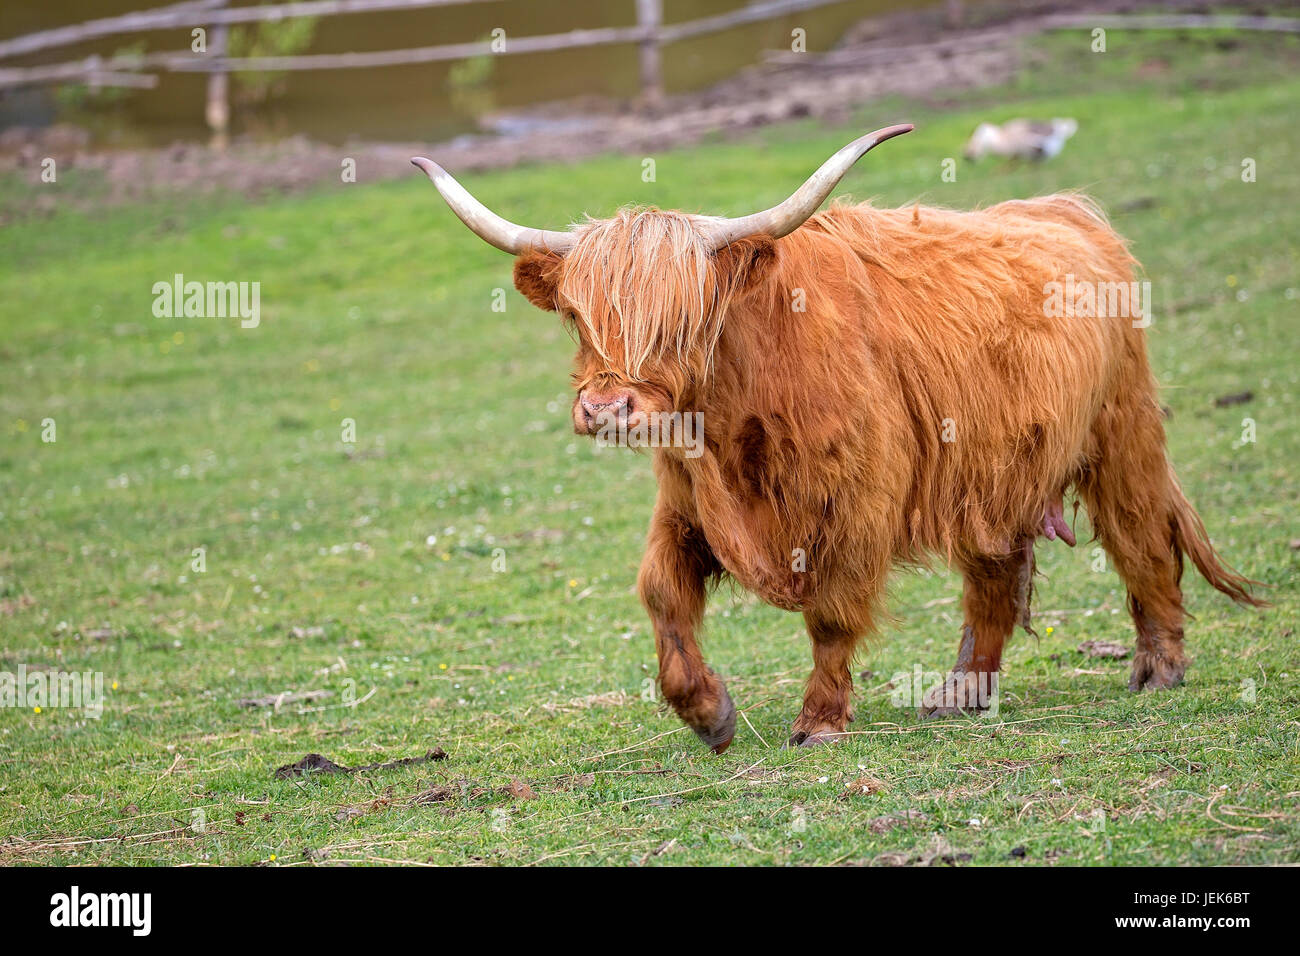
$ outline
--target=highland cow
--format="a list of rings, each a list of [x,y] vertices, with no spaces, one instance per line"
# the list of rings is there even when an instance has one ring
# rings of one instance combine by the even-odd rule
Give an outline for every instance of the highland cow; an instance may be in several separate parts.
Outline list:
[[[1049,283],[1133,283],[1136,261],[1096,207],[1081,195],[1055,195],[967,213],[923,206],[892,210],[846,204],[815,212],[846,171],[873,146],[912,127],[893,126],[865,136],[839,151],[792,196],[772,209],[734,220],[637,207],[560,232],[518,227],[486,209],[435,163],[414,158],[467,227],[516,258],[514,284],[537,307],[558,312],[577,336],[573,427],[591,435],[611,420],[628,426],[661,413],[700,414],[704,429],[700,455],[661,441],[652,454],[659,491],[637,584],[655,633],[661,691],[676,712],[715,753],[727,749],[735,730],[735,709],[722,681],[705,662],[698,641],[709,585],[727,576],[774,606],[803,612],[814,663],[789,743],[808,746],[841,737],[851,719],[851,660],[862,639],[873,632],[889,571],[940,557],[962,572],[964,621],[956,666],[922,709],[933,715],[987,706],[979,690],[996,680],[1004,643],[1018,624],[1028,626],[1036,537],[1074,539],[1061,501],[1075,493],[1125,585],[1137,635],[1130,690],[1170,688],[1184,677],[1182,560],[1185,553],[1211,585],[1239,602],[1256,605],[1249,580],[1224,567],[1171,469],[1142,322],[1089,309],[1045,310]]]

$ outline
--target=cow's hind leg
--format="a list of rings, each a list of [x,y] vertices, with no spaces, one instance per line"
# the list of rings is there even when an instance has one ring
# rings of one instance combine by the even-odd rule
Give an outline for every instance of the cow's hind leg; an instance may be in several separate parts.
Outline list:
[[[1170,688],[1181,682],[1187,665],[1183,647],[1184,612],[1180,587],[1182,560],[1177,541],[1172,502],[1176,495],[1166,456],[1163,429],[1155,404],[1143,402],[1132,408],[1111,408],[1095,429],[1100,451],[1077,486],[1097,535],[1127,587],[1129,608],[1137,630],[1137,645],[1129,687],[1133,691]]]
[[[1033,539],[1027,538],[1019,542],[1013,556],[972,560],[963,565],[964,580],[963,605],[965,618],[957,662],[944,682],[925,692],[919,714],[926,718],[989,710],[995,697],[1003,645],[1017,624],[1029,627],[1029,608],[1034,568]]]

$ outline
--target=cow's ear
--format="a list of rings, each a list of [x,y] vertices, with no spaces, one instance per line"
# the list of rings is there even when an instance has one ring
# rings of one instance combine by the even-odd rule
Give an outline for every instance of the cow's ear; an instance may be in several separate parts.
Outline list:
[[[716,251],[715,259],[720,279],[729,283],[735,295],[751,291],[769,277],[776,263],[778,254],[775,241],[765,236],[752,236],[731,242]]]
[[[557,311],[556,295],[562,263],[562,257],[554,253],[541,251],[529,251],[518,256],[514,264],[513,275],[515,287],[535,306],[548,311]]]

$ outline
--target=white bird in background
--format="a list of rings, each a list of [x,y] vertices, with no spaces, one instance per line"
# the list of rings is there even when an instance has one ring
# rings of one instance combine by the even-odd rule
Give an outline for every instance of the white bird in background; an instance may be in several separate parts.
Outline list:
[[[982,123],[976,128],[965,149],[966,159],[974,161],[990,154],[1003,157],[1033,160],[1042,160],[1059,155],[1067,140],[1078,130],[1077,121],[1069,118],[1059,118],[1046,122],[1023,119],[1013,119],[1001,125]]]

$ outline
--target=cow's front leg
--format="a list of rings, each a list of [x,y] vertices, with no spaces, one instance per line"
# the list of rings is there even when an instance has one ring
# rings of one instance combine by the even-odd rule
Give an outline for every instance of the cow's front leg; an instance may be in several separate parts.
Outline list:
[[[806,688],[802,710],[795,721],[787,746],[812,746],[836,741],[842,737],[852,716],[851,702],[852,682],[850,667],[856,646],[865,629],[864,625],[844,622],[816,610],[808,610],[804,614],[811,642],[814,666]]]
[[[659,507],[653,520],[638,580],[640,595],[653,624],[659,665],[659,683],[665,698],[679,716],[715,754],[725,752],[735,734],[736,710],[720,678],[706,665],[696,639],[705,609],[707,580],[720,570],[700,530],[684,516]]]

